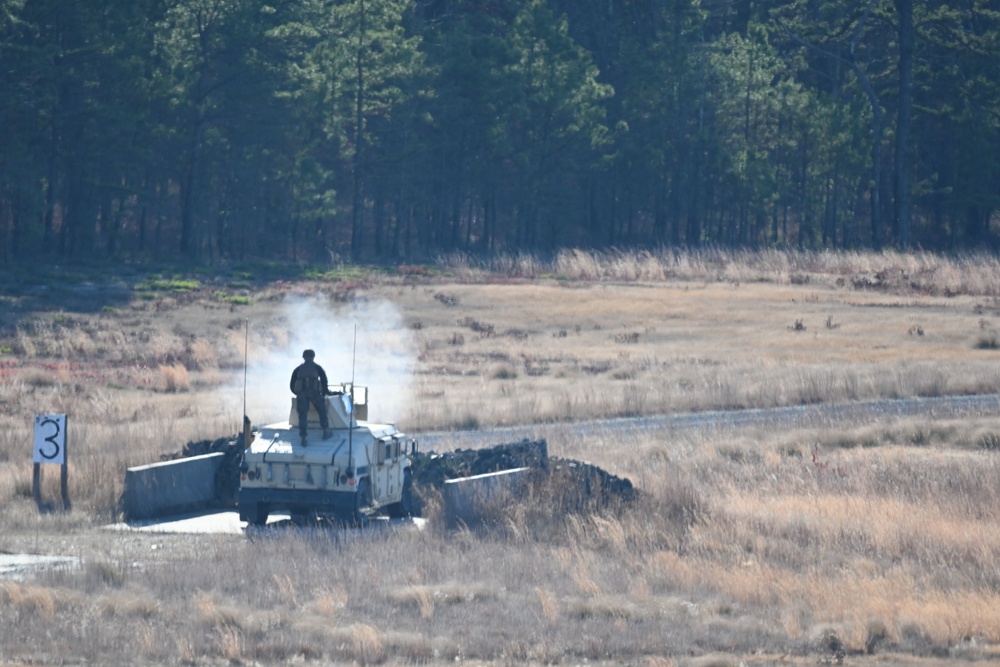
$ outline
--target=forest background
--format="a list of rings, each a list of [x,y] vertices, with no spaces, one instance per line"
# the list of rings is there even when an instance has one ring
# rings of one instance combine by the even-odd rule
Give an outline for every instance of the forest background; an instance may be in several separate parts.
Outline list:
[[[791,0],[257,0],[0,0],[0,262],[7,265],[45,260],[131,260],[418,261],[439,252],[546,252],[561,247],[726,247],[993,249],[1000,197],[1000,14],[989,0]]]

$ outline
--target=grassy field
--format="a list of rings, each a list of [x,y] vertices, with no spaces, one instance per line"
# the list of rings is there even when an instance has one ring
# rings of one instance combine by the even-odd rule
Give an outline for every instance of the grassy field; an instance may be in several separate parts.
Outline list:
[[[627,440],[598,426],[581,438],[560,425],[597,418],[1000,391],[1000,263],[991,257],[879,254],[713,253],[564,253],[552,259],[504,256],[484,265],[460,256],[389,271],[335,269],[277,276],[234,271],[211,276],[0,275],[0,552],[80,556],[82,565],[0,580],[0,664],[582,664],[709,665],[827,663],[921,665],[1000,659],[1000,408],[945,421],[932,415],[791,431],[710,429],[643,433]],[[534,423],[554,455],[587,460],[630,479],[644,492],[640,503],[589,515],[555,515],[540,496],[485,534],[447,533],[432,516],[424,531],[292,530],[261,537],[138,534],[101,528],[116,520],[125,468],[175,453],[188,441],[233,435],[245,411],[257,423],[288,417],[287,379],[304,346],[314,348],[331,378],[371,386],[373,417],[395,420],[408,434]],[[31,425],[39,411],[69,415],[71,513],[38,514],[31,493]],[[56,498],[58,475],[46,470],[44,495]]]

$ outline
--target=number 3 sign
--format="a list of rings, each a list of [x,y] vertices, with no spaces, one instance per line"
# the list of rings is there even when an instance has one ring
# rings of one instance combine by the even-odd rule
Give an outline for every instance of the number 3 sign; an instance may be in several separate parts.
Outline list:
[[[35,415],[34,442],[34,463],[43,463],[66,464],[66,414],[61,414]]]
[[[67,446],[66,427],[66,414],[45,414],[35,416],[33,468],[33,495],[39,510],[46,513],[55,509],[52,504],[43,502],[41,498],[41,463],[48,463],[59,464],[61,469],[60,474],[60,490],[62,498],[62,507],[63,511],[69,511],[71,507],[68,494],[68,467],[66,463],[66,450]]]

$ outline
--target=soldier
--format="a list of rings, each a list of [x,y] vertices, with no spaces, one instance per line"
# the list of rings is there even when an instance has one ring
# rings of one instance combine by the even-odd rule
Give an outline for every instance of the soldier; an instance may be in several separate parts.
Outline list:
[[[323,430],[323,439],[327,440],[332,436],[329,426],[326,402],[325,398],[329,393],[327,377],[323,368],[314,362],[315,352],[308,348],[302,355],[304,362],[294,369],[290,382],[290,388],[297,398],[296,402],[299,424],[299,430],[302,446],[307,446],[307,436],[308,414],[310,404],[314,405],[319,415],[320,423]]]

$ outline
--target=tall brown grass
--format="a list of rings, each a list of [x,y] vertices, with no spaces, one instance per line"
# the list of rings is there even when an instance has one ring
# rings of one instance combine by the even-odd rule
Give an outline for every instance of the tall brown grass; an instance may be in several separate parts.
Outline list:
[[[73,636],[74,628],[88,628],[88,656],[114,655],[126,644],[147,662],[162,659],[176,648],[210,659],[270,662],[305,656],[370,664],[397,661],[594,659],[631,662],[695,654],[749,656],[757,652],[834,658],[833,644],[850,653],[920,656],[938,652],[985,658],[1000,636],[995,562],[1000,555],[1000,538],[993,521],[1000,504],[995,453],[975,445],[976,434],[999,423],[990,417],[948,423],[939,442],[913,445],[913,433],[927,427],[920,420],[881,424],[877,442],[861,447],[821,443],[823,431],[734,434],[691,432],[677,447],[667,433],[619,442],[594,437],[577,444],[612,465],[615,460],[646,483],[639,504],[586,514],[555,515],[532,503],[511,512],[512,526],[483,533],[447,532],[433,520],[427,530],[361,531],[340,528],[284,529],[249,540],[239,536],[201,537],[105,533],[86,538],[109,545],[105,556],[84,555],[87,567],[46,572],[3,589],[6,602],[15,612],[4,655],[33,656],[45,633]],[[871,442],[873,431],[844,424],[844,441]],[[56,517],[40,517],[44,535]],[[79,525],[67,532],[61,533],[81,540]],[[153,627],[160,641],[144,641]],[[650,456],[663,446],[668,456]]]
[[[739,283],[769,282],[778,284],[851,283],[897,292],[942,295],[1000,296],[1000,259],[989,253],[950,255],[928,252],[901,252],[890,250],[881,252],[769,250],[736,250],[717,248],[678,250],[665,248],[657,251],[639,250],[585,251],[577,249],[560,250],[550,260],[527,254],[505,255],[483,258],[461,253],[444,254],[436,260],[438,267],[459,278],[479,280],[494,275],[532,279],[553,278],[601,282],[661,282],[670,280]]]
[[[194,299],[151,306],[143,301],[99,317],[38,312],[0,339],[0,426],[0,552],[80,556],[81,562],[0,579],[0,656],[24,664],[82,661],[104,664],[481,663],[704,665],[881,661],[885,664],[995,659],[1000,641],[1000,530],[1000,418],[988,408],[950,421],[930,415],[855,423],[830,416],[819,429],[764,424],[750,429],[594,430],[583,434],[560,424],[598,417],[998,391],[1000,357],[976,341],[1000,325],[996,261],[987,256],[707,251],[678,253],[562,253],[554,258],[506,257],[484,265],[464,256],[441,259],[449,279],[378,277],[357,296],[390,300],[401,309],[418,349],[409,414],[394,416],[408,433],[466,425],[530,424],[556,456],[587,460],[633,480],[643,493],[637,503],[565,512],[566,488],[531,488],[527,501],[491,507],[490,530],[445,530],[431,501],[426,529],[357,530],[336,526],[281,528],[261,534],[200,536],[111,531],[126,468],[175,453],[188,441],[234,434],[239,421],[219,398],[242,361],[242,318]],[[40,515],[31,500],[30,419],[41,410],[69,413],[71,512]],[[279,317],[281,286],[271,286],[240,315],[255,319],[251,347],[287,343],[291,328]],[[46,469],[44,495],[56,497],[58,476]],[[160,368],[177,369],[172,392]]]

